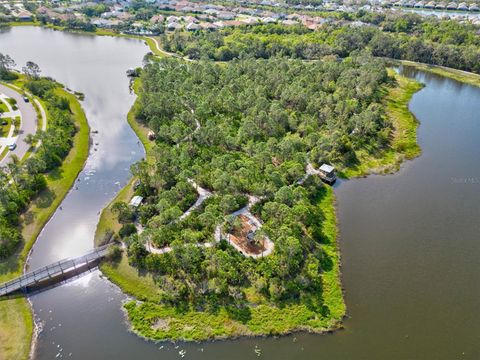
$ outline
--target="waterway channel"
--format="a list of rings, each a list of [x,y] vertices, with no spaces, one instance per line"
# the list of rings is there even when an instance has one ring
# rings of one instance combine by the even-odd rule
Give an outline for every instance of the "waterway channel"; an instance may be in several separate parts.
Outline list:
[[[396,175],[376,176],[336,184],[343,264],[343,279],[349,316],[345,322],[345,329],[328,335],[299,334],[278,338],[261,338],[193,344],[158,344],[142,340],[128,331],[121,308],[125,296],[96,271],[59,287],[32,296],[35,314],[42,327],[35,353],[35,359],[71,358],[76,359],[178,359],[182,349],[186,359],[257,359],[256,347],[261,350],[262,359],[480,359],[480,270],[480,204],[480,89],[437,76],[405,68],[402,72],[427,85],[411,99],[410,108],[421,122],[418,134],[423,153],[418,159],[407,162]],[[83,105],[91,127],[100,132],[94,136],[90,157],[74,188],[39,237],[30,262],[30,267],[35,268],[59,259],[80,254],[93,246],[93,236],[99,212],[128,179],[130,165],[143,156],[143,150],[124,119],[134,99],[129,92],[125,69],[140,65],[143,56],[148,50],[142,42],[130,39],[76,35],[38,28],[20,27],[0,33],[0,52],[11,55],[20,65],[31,59],[39,64],[45,75],[51,76],[73,89],[86,93]]]

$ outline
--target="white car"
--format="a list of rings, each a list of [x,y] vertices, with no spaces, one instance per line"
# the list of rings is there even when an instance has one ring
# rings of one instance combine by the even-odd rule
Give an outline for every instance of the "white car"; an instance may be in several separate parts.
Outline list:
[[[9,145],[8,144],[8,149],[11,151],[15,150],[17,145],[14,143]]]

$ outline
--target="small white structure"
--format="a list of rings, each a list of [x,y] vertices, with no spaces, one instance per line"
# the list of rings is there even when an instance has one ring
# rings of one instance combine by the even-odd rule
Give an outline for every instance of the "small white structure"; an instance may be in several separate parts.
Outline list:
[[[319,174],[321,179],[325,182],[329,184],[333,184],[336,180],[335,169],[334,167],[328,164],[322,164],[322,165],[319,169]]]
[[[129,204],[131,206],[136,208],[142,203],[143,199],[143,197],[137,195],[132,198]]]

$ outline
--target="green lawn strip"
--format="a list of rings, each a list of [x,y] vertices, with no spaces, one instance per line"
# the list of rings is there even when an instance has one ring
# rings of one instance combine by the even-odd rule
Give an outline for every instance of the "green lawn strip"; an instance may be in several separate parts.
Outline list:
[[[161,57],[166,57],[167,55],[167,54],[159,50],[156,45],[155,41],[151,38],[148,37],[144,39],[154,55]],[[157,40],[158,42],[158,37]]]
[[[469,84],[475,86],[480,87],[480,75],[473,73],[446,67],[439,66],[420,63],[409,61],[403,60],[401,61],[397,61],[397,63],[413,67],[420,70],[432,73],[455,80],[461,82]]]
[[[126,254],[123,254],[121,260],[115,263],[109,262],[105,262],[100,265],[103,274],[109,278],[114,283],[121,287],[124,292],[135,297],[140,300],[158,301],[160,290],[155,284],[151,275],[147,274],[143,275],[138,272],[137,268],[130,266]]]
[[[324,238],[322,247],[326,255],[331,260],[332,264],[331,268],[322,273],[323,291],[323,296],[324,304],[329,310],[331,322],[339,322],[344,317],[346,310],[341,282],[341,261],[338,243],[338,229],[336,213],[335,196],[333,189],[330,187],[324,187],[326,193],[320,199],[319,205],[322,210],[324,218],[322,224],[322,231]],[[329,326],[336,326],[336,324],[329,324]]]
[[[148,159],[151,157],[150,153],[155,143],[148,139],[148,134],[150,129],[137,121],[136,122],[135,116],[137,109],[139,105],[138,97],[130,110],[127,116],[127,121],[141,141],[145,149],[147,158]],[[134,92],[138,94],[139,92],[137,91],[141,85],[141,81],[140,78],[135,78],[133,85]]]
[[[10,129],[12,125],[12,121],[13,119],[8,117],[4,117],[0,119],[1,123],[2,122],[6,121],[8,123],[5,125],[0,125],[0,137],[7,137],[10,131]]]
[[[94,240],[95,246],[99,246],[103,244],[105,239],[109,234],[116,233],[122,226],[118,223],[116,215],[112,213],[111,209],[114,203],[120,201],[125,202],[129,202],[129,201],[133,195],[133,185],[134,179],[131,179],[130,181],[115,197],[102,211],[96,228]]]
[[[14,27],[17,26],[40,26],[42,25],[41,22],[35,21],[16,22],[15,22],[14,21],[7,23],[6,24],[6,25]]]
[[[2,160],[9,152],[9,150],[7,146],[2,150],[2,152],[0,154],[0,160]]]
[[[29,252],[41,230],[53,214],[72,186],[78,174],[82,169],[88,156],[89,142],[89,129],[87,120],[81,106],[75,96],[59,88],[55,90],[58,94],[69,99],[71,109],[79,132],[75,134],[73,148],[60,167],[47,175],[48,188],[37,196],[22,217],[23,219],[22,234],[25,241],[22,248],[14,255],[0,264],[0,283],[20,275]],[[33,320],[29,305],[25,298],[19,298],[0,301],[0,359],[9,360],[26,359],[28,358],[33,331]]]
[[[31,339],[32,339],[34,323],[29,304],[24,298],[13,299],[0,301],[0,358],[3,360],[15,360],[28,359],[30,350]]]
[[[394,76],[397,82],[397,86],[388,89],[383,101],[386,115],[393,125],[393,131],[391,135],[391,141],[388,147],[377,152],[357,151],[358,164],[340,170],[339,175],[346,178],[364,176],[370,173],[382,173],[380,174],[392,173],[398,170],[402,162],[407,159],[413,159],[421,153],[421,150],[417,143],[417,133],[418,121],[412,113],[408,110],[408,105],[413,95],[423,87],[423,85],[413,80],[400,75],[389,69],[389,75]]]

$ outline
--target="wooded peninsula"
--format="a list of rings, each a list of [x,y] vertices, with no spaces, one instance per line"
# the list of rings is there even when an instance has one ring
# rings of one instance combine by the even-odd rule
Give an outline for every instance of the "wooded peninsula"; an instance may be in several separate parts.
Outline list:
[[[131,114],[131,121],[147,146],[147,159],[133,166],[134,186],[121,193],[102,215],[97,234],[97,241],[107,241],[113,236],[125,245],[126,255],[117,250],[116,260],[102,265],[103,274],[143,302],[132,301],[125,306],[135,331],[148,338],[199,340],[240,336],[278,334],[299,330],[320,332],[340,327],[346,311],[342,293],[333,190],[321,181],[315,171],[324,163],[335,164],[341,176],[362,175],[374,168],[380,172],[395,169],[403,158],[410,158],[418,154],[415,131],[417,123],[406,107],[411,95],[420,88],[419,84],[388,71],[383,60],[377,59],[365,52],[356,52],[343,61],[330,60],[309,62],[282,57],[259,59],[249,56],[224,63],[210,61],[188,62],[176,58],[150,59],[137,82],[138,99]],[[142,198],[143,204],[137,207],[128,204],[132,195]],[[145,136],[147,129],[156,137],[154,147]]]

